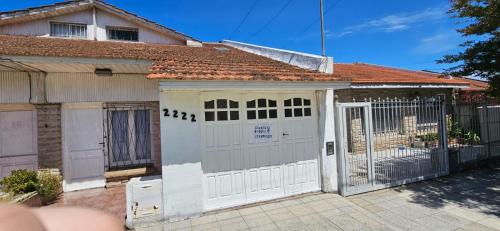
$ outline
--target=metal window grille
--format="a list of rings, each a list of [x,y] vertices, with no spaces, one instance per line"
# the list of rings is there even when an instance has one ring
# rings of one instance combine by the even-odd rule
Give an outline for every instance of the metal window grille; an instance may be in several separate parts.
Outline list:
[[[151,135],[152,127],[152,111],[149,105],[136,104],[126,105],[119,105],[111,104],[106,106],[105,111],[105,130],[106,146],[105,151],[107,155],[107,165],[109,170],[134,167],[149,166],[153,164],[152,155],[152,139]]]

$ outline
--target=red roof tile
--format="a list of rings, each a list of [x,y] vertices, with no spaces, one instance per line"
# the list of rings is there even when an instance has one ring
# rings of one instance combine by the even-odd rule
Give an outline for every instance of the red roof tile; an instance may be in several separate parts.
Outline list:
[[[417,84],[456,85],[468,85],[469,83],[460,78],[455,78],[427,72],[407,70],[381,66],[361,63],[354,63],[352,64],[334,64],[334,73],[343,77],[347,77],[352,79],[352,84],[358,85],[369,84]]]
[[[364,64],[334,64],[334,74],[327,74],[304,69],[220,44],[203,44],[203,47],[193,47],[173,45],[148,44],[65,39],[0,35],[0,55],[39,56],[126,59],[135,59],[150,60],[154,61],[147,78],[157,79],[182,80],[256,80],[279,81],[352,81],[353,85],[372,84],[419,84],[450,85],[469,85],[469,82],[459,78],[449,78],[435,74],[418,71],[414,71]]]
[[[38,56],[97,58],[138,59],[154,61],[147,78],[158,78],[176,80],[261,80],[284,81],[350,81],[335,75],[306,70],[301,68],[219,44],[205,44],[201,47],[193,47],[174,45],[170,45],[112,42],[84,40],[77,40],[20,36],[12,36],[0,35],[0,55]]]

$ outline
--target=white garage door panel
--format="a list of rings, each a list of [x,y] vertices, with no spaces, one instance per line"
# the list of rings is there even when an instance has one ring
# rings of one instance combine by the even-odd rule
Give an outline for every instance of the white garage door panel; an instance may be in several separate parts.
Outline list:
[[[29,156],[22,156],[14,157],[0,158],[0,178],[8,175],[14,170],[21,169],[36,170],[37,168],[37,157],[36,155],[33,155]]]
[[[208,209],[214,209],[220,206],[229,206],[242,203],[244,200],[244,185],[243,160],[241,148],[241,125],[237,123],[226,122],[223,124],[207,124],[205,128],[204,144],[205,146],[205,153],[203,157],[202,166],[204,173],[204,183],[206,203]]]
[[[30,109],[25,111],[6,111],[0,112],[0,179],[10,174],[11,170],[22,169],[37,170],[37,148],[36,117],[36,113]]]
[[[217,115],[213,121],[205,121],[202,129],[203,133],[204,151],[202,161],[204,176],[203,180],[205,199],[205,209],[209,210],[278,198],[286,196],[319,190],[319,171],[318,162],[319,150],[316,145],[316,113],[312,109],[306,117],[303,107],[294,107],[291,109],[301,109],[304,116],[290,117],[285,117],[284,112],[285,107],[284,100],[291,98],[300,98],[301,102],[305,104],[304,97],[308,100],[307,108],[313,109],[314,102],[313,95],[245,94],[208,93],[201,97],[202,111],[207,112],[215,112],[227,110],[239,110],[239,118],[233,121],[229,120],[217,121]],[[227,109],[221,109],[214,107],[205,108],[205,103],[219,99],[226,99],[238,102],[239,108]],[[266,111],[267,116],[259,116],[259,111]],[[256,111],[256,117],[251,118],[251,110]],[[255,106],[250,106],[255,99]],[[275,116],[270,117],[272,110]],[[262,133],[261,129],[268,131]]]
[[[16,111],[14,112],[0,112],[0,141],[1,145],[0,156],[10,156],[19,155],[36,154],[36,142],[34,122],[34,111]]]

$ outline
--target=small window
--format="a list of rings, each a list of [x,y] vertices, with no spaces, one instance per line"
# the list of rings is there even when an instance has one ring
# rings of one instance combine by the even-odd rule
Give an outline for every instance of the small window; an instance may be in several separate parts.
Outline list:
[[[262,99],[250,100],[252,101],[247,101],[247,120],[264,119],[273,119],[277,118],[277,102],[278,101],[269,99],[261,98]]]
[[[138,30],[134,28],[123,28],[113,27],[109,27],[108,29],[107,27],[107,32],[108,40],[130,41],[137,42],[138,40]]]
[[[298,98],[294,98],[292,99],[288,99],[284,101],[284,107],[285,105],[284,113],[286,118],[297,117],[307,117],[311,116],[312,112],[311,105],[311,101],[310,99]]]
[[[50,35],[54,37],[73,38],[87,38],[87,25],[85,24],[63,23],[57,23],[54,22],[50,23]]]
[[[205,116],[205,121],[226,121],[230,120],[232,121],[239,120],[239,102],[225,99],[215,99],[217,100],[206,101],[204,102]]]

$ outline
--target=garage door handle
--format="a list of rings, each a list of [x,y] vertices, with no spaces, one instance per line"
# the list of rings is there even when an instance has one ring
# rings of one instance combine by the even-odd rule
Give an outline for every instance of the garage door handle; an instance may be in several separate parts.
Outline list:
[[[101,142],[97,144],[104,145],[105,143],[105,142]]]
[[[283,136],[288,136],[290,134],[286,133],[283,133]]]

